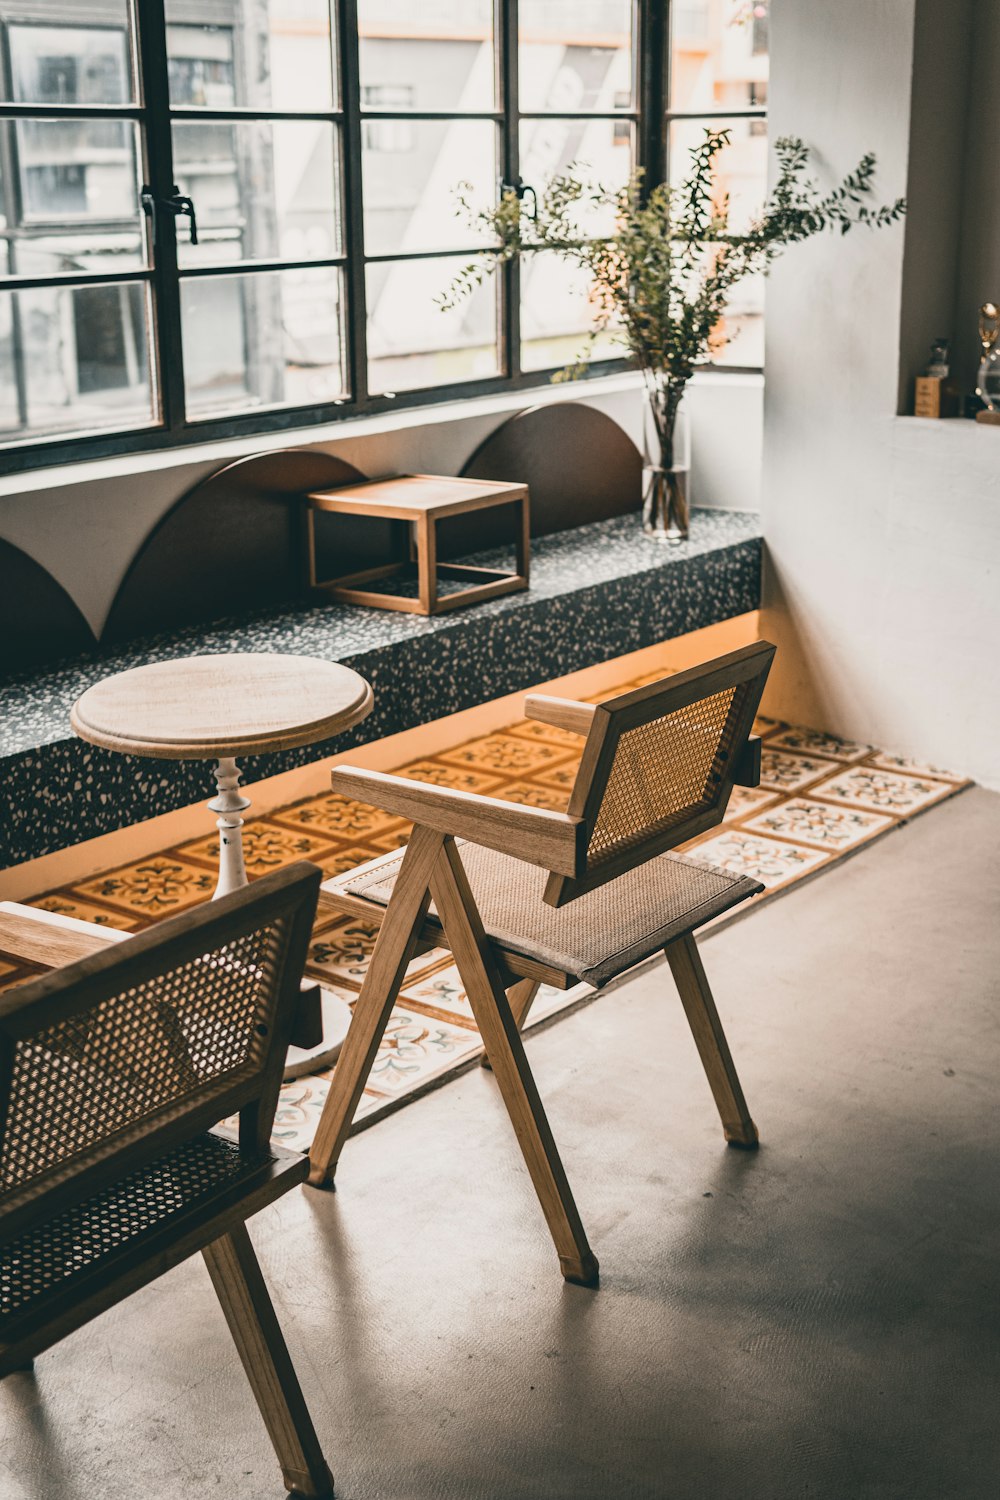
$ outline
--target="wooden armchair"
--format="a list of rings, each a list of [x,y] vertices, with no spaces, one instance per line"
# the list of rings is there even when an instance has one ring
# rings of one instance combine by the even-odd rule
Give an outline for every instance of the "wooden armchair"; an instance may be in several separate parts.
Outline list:
[[[25,1366],[42,1351],[195,1252],[203,1255],[290,1491],[311,1497],[332,1496],[332,1482],[244,1223],[247,1218],[304,1179],[305,1160],[268,1144],[322,872],[301,863],[128,939],[5,904],[0,914],[0,947],[38,964],[84,953],[83,957],[0,996],[0,1377]],[[215,1134],[210,1127],[239,1111],[239,1143]]]
[[[595,1285],[598,1272],[526,1059],[519,1030],[540,981],[565,988],[581,980],[598,987],[660,949],[665,951],[730,1144],[752,1148],[758,1141],[693,937],[692,930],[762,889],[757,883],[668,851],[721,821],[733,786],[759,781],[760,745],[751,732],[775,647],[762,642],[595,706],[533,695],[525,699],[527,716],[586,736],[581,764],[566,814],[501,801],[371,771],[340,766],[332,773],[335,791],[414,821],[409,845],[324,884],[320,904],[382,923],[311,1152],[310,1182],[318,1187],[330,1180],[408,964],[420,944],[450,947],[568,1281]]]

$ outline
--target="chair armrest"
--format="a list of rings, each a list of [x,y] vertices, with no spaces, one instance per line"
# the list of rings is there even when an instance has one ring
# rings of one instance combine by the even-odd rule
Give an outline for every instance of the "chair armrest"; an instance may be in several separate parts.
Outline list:
[[[543,694],[527,694],[524,703],[524,714],[528,718],[584,736],[589,733],[595,712],[595,705]]]
[[[331,782],[334,792],[400,816],[418,824],[515,857],[553,872],[569,875],[576,873],[583,859],[585,825],[581,820],[562,813],[486,797],[358,767],[344,766],[333,769]]]
[[[761,738],[752,734],[736,758],[733,781],[736,785],[753,788],[759,786],[761,774]]]
[[[125,932],[14,902],[0,902],[0,950],[26,962],[54,969],[63,967],[128,937]]]

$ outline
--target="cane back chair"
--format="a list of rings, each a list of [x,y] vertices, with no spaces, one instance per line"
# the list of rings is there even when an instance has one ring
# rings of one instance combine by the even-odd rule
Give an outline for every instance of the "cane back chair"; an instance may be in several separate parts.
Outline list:
[[[301,863],[125,940],[103,943],[71,930],[57,933],[8,906],[0,914],[0,946],[42,963],[47,944],[90,954],[0,995],[0,1377],[25,1367],[52,1344],[196,1252],[201,1250],[290,1491],[313,1497],[332,1495],[332,1482],[245,1226],[246,1219],[304,1179],[306,1161],[268,1143],[322,872]],[[238,1111],[238,1143],[210,1128]]]
[[[518,1033],[540,982],[566,989],[578,980],[600,987],[639,961],[664,949],[730,1144],[752,1148],[758,1140],[691,932],[763,888],[758,883],[669,851],[722,821],[733,785],[759,782],[760,746],[751,729],[774,653],[770,643],[761,642],[594,706],[530,694],[524,703],[527,717],[585,735],[582,761],[565,814],[350,767],[334,769],[334,790],[414,821],[408,845],[323,884],[320,906],[380,923],[377,940],[311,1151],[310,1184],[322,1187],[331,1178],[409,961],[424,946],[450,947],[568,1281],[595,1285],[598,1273]]]

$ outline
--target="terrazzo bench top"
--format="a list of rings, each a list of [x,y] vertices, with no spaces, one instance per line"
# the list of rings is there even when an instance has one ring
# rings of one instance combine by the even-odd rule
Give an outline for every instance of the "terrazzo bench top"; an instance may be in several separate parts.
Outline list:
[[[199,653],[274,651],[344,662],[369,680],[375,692],[375,709],[365,722],[334,740],[245,761],[246,783],[270,776],[758,608],[762,549],[759,516],[750,512],[695,510],[688,542],[669,548],[644,539],[637,514],[619,517],[533,541],[531,589],[450,614],[428,617],[333,604],[305,605],[163,635],[4,681],[0,694],[0,869],[135,823],[153,807],[162,813],[197,802],[204,797],[204,768],[197,763],[143,761],[100,749],[75,738],[68,721],[72,704],[94,682],[130,667]]]

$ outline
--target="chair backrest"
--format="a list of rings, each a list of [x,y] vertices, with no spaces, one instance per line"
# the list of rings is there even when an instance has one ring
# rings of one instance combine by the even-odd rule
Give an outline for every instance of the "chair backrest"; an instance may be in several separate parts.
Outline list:
[[[724,816],[740,754],[750,734],[776,647],[762,641],[702,665],[604,701],[596,707],[567,812],[584,821],[584,869],[575,877],[551,873],[543,895],[547,903],[558,907],[719,823]]]
[[[264,1150],[270,1133],[322,874],[304,862],[266,877],[239,892],[204,905],[0,996],[0,1241],[9,1238],[38,1213],[44,1195],[46,1212],[62,1211],[239,1110],[241,1148]]]

